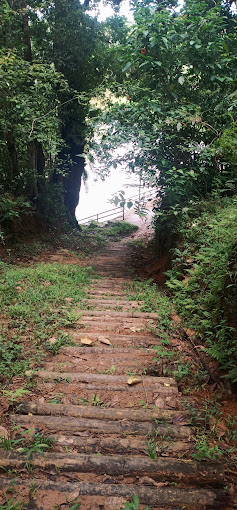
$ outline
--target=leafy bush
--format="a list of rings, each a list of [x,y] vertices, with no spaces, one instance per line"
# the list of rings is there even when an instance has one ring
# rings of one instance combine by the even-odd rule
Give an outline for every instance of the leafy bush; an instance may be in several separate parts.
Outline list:
[[[236,280],[237,274],[237,252],[236,248],[237,228],[237,199],[224,198],[203,202],[185,212],[177,224],[177,229],[181,236],[179,247],[173,251],[173,268],[166,274],[170,277],[167,286],[174,292],[174,301],[180,315],[183,319],[185,325],[195,330],[197,336],[206,342],[208,353],[219,362],[221,368],[227,372],[226,376],[233,382],[237,382],[236,359],[236,352],[237,340],[236,336],[237,296]]]

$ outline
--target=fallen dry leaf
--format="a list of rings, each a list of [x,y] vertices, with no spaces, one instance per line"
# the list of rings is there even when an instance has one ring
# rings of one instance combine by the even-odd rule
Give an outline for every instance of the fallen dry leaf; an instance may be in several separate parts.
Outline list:
[[[169,387],[172,385],[169,383],[164,383],[164,386]]]
[[[67,502],[71,502],[70,503],[74,501],[76,499],[77,499],[80,494],[80,490],[78,490],[80,489],[76,490],[73,492],[68,494],[67,497]]]
[[[132,376],[128,379],[127,383],[128,385],[132,385],[142,382],[142,379],[138,377],[134,376]]]
[[[111,341],[107,338],[102,336],[98,338],[101,343],[109,345],[112,345]]]
[[[133,332],[140,332],[141,330],[141,328],[137,327],[132,327],[129,329]]]
[[[88,346],[93,344],[94,340],[90,339],[86,337],[82,337],[84,338],[81,338],[80,343],[81,341],[81,344],[85,345],[89,345]]]

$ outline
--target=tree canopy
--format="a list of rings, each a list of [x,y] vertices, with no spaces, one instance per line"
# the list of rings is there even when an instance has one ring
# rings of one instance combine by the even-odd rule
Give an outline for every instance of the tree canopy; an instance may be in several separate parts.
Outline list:
[[[218,0],[187,1],[178,9],[176,0],[166,1],[131,1],[135,23],[129,23],[117,13],[102,24],[90,15],[90,9],[96,2],[72,0],[43,1],[35,0],[3,0],[0,7],[1,21],[0,42],[1,103],[0,184],[8,200],[12,200],[12,211],[18,214],[17,200],[26,204],[25,212],[32,211],[32,206],[50,221],[57,216],[60,221],[67,210],[70,218],[74,215],[83,167],[83,152],[88,131],[86,120],[90,115],[92,131],[96,124],[105,123],[104,135],[95,149],[107,166],[117,166],[109,150],[131,140],[125,158],[131,171],[140,173],[145,181],[159,189],[160,206],[157,214],[177,214],[192,201],[198,200],[217,190],[231,194],[235,188],[236,170],[236,100],[236,14],[231,2]],[[104,95],[108,88],[119,100],[110,102],[100,111],[89,102],[92,96]],[[110,0],[115,7],[121,2]]]
[[[123,71],[123,78],[115,79],[112,90],[119,96],[124,95],[126,101],[115,104],[102,113],[102,120],[113,128],[104,133],[101,155],[128,139],[133,142],[126,154],[126,159],[131,170],[141,173],[144,179],[160,189],[159,193],[161,202],[160,214],[170,211],[179,211],[191,201],[203,198],[216,189],[233,191],[236,180],[236,57],[236,18],[229,2],[195,1],[187,0],[181,10],[177,10],[177,2],[133,1],[134,24],[127,33],[127,41],[116,49],[118,58]],[[97,152],[101,149],[96,147]]]

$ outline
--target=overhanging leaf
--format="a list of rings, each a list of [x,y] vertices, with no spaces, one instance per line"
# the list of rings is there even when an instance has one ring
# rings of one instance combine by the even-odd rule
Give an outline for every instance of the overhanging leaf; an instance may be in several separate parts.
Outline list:
[[[131,66],[133,64],[131,62],[127,62],[127,63],[122,70],[122,72],[126,72]]]
[[[180,76],[178,79],[178,82],[181,84],[179,85],[183,85],[183,84],[185,80],[184,76]]]

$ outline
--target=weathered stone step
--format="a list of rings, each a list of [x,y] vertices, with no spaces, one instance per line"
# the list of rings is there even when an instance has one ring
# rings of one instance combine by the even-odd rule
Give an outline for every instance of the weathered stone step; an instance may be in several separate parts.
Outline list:
[[[190,417],[187,412],[159,409],[130,409],[130,410],[122,408],[110,408],[83,406],[70,405],[52,404],[32,402],[23,402],[17,406],[17,410],[22,414],[32,413],[33,415],[70,416],[88,418],[102,420],[106,419],[115,421],[120,420],[146,422],[152,420],[156,420],[156,424],[166,422],[173,423],[177,422],[181,426],[185,426],[190,423]]]
[[[151,422],[147,421],[141,422],[136,422],[123,419],[122,421],[116,420],[67,417],[61,416],[59,421],[58,416],[34,415],[22,415],[12,414],[10,417],[11,422],[19,425],[24,428],[30,428],[35,427],[50,431],[62,431],[74,434],[84,431],[88,431],[90,434],[115,435],[131,435],[135,434],[139,436],[145,436],[149,434],[159,437],[159,436],[179,439],[181,438],[190,439],[194,433],[193,427],[187,426],[168,424],[159,425],[155,421]]]
[[[96,310],[82,310],[83,316],[90,317],[88,316],[95,317],[101,317],[107,319],[109,318],[107,317],[115,318],[113,317],[120,318],[126,318],[130,319],[131,318],[152,319],[158,319],[158,315],[157,313],[145,312],[140,312],[132,311],[128,312],[118,311],[109,311],[105,313],[104,311]]]
[[[224,510],[227,498],[226,492],[219,489],[200,489],[172,487],[157,487],[155,485],[143,485],[139,482],[133,485],[108,483],[95,483],[59,481],[53,481],[37,478],[22,480],[14,477],[14,489],[21,495],[25,487],[32,491],[33,486],[36,491],[36,495],[34,501],[34,510],[42,510],[41,502],[37,503],[37,486],[41,494],[45,494],[45,503],[44,510],[52,510],[52,502],[48,501],[49,507],[47,504],[47,495],[49,491],[62,492],[69,496],[67,500],[70,500],[70,494],[80,494],[80,500],[83,510],[88,510],[92,507],[90,501],[90,497],[96,496],[97,499],[106,510],[120,510],[122,505],[122,501],[114,502],[113,507],[107,507],[112,497],[121,498],[129,500],[136,494],[139,498],[140,502],[158,510],[165,508],[174,509],[178,507],[185,507],[190,509],[209,509],[220,508]],[[5,478],[0,478],[0,488],[5,490],[9,485],[9,479]],[[103,495],[103,500],[99,498]]]
[[[149,459],[143,456],[125,456],[121,455],[105,456],[75,454],[61,453],[47,453],[43,456],[36,453],[32,454],[29,460],[26,454],[21,454],[10,451],[2,450],[0,453],[0,467],[7,469],[24,469],[27,462],[33,467],[47,470],[60,469],[60,473],[67,472],[106,474],[117,476],[152,476],[153,480],[166,481],[178,481],[179,483],[185,481],[185,486],[195,481],[195,485],[206,485],[217,486],[223,483],[224,479],[224,469],[222,465],[216,462],[208,462],[202,463],[189,460],[166,458]]]

